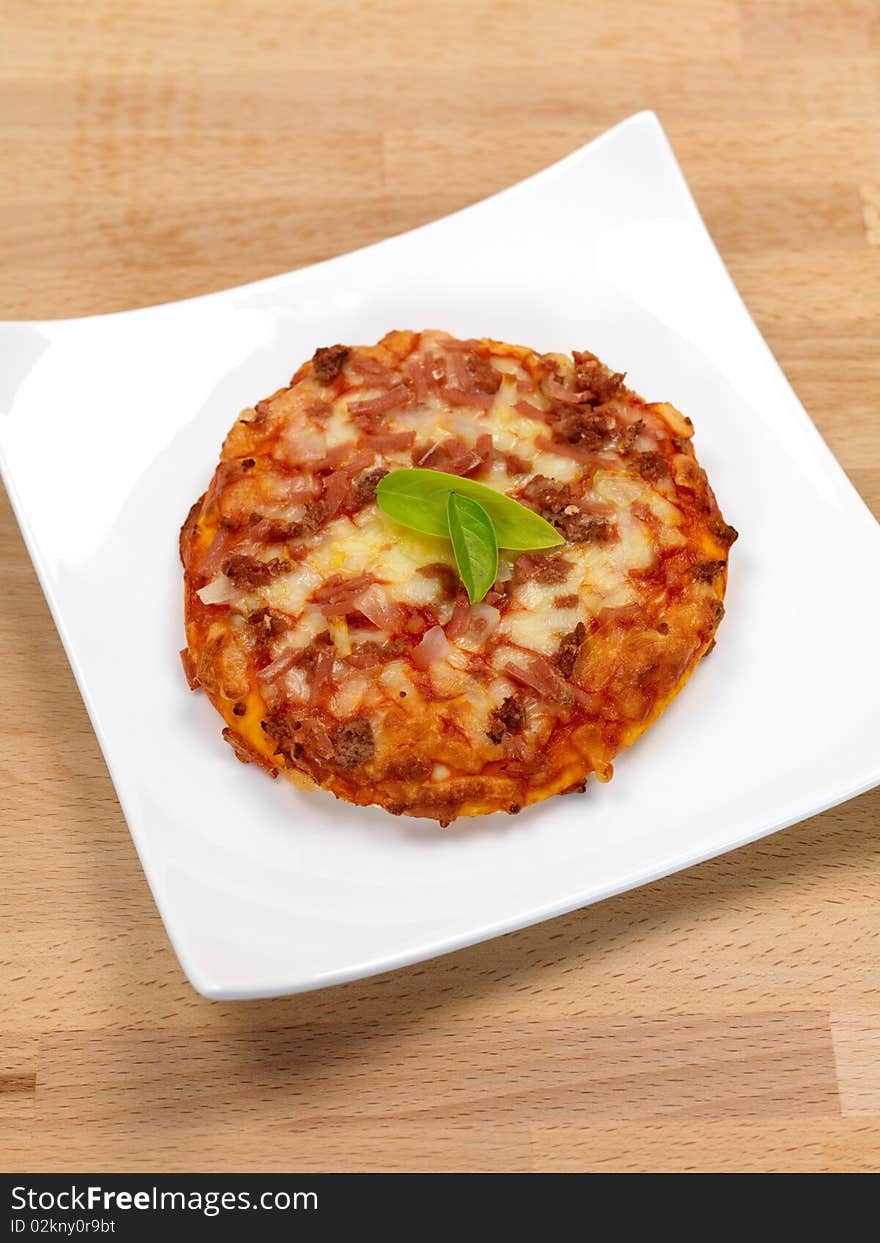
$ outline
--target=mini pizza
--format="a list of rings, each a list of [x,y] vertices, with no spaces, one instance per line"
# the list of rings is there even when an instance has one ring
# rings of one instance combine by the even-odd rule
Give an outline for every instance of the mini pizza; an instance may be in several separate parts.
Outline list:
[[[518,811],[551,795],[583,791],[591,774],[604,783],[612,776],[612,760],[658,717],[712,646],[723,609],[729,549],[737,534],[724,520],[691,445],[692,423],[668,403],[648,404],[591,353],[545,354],[491,340],[458,340],[444,333],[397,331],[371,347],[330,346],[318,349],[286,386],[242,413],[227,437],[210,487],[192,507],[181,532],[187,646],[181,655],[190,685],[203,688],[225,721],[223,735],[239,759],[353,803],[448,823],[461,816]],[[389,472],[414,466],[476,481],[542,515],[565,542],[543,552],[501,552],[497,578],[483,600],[469,603],[449,540],[403,527],[377,505],[376,485]]]

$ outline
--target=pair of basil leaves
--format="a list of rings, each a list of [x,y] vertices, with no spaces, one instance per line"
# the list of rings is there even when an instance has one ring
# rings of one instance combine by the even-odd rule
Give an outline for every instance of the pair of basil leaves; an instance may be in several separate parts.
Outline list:
[[[500,548],[516,552],[543,550],[565,543],[557,530],[537,514],[505,495],[475,481],[434,470],[414,468],[396,470],[383,477],[376,489],[377,502],[383,511],[398,522],[417,531],[451,540],[459,574],[472,604],[481,601],[496,581]]]

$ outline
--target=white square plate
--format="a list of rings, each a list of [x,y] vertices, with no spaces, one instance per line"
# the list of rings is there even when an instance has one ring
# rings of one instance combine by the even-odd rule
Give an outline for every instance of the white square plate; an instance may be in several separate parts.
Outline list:
[[[880,530],[820,438],[750,319],[700,219],[654,114],[641,113],[542,173],[482,203],[405,235],[307,269],[190,301],[100,317],[0,326],[0,452],[7,487],[110,769],[139,854],[175,949],[194,987],[209,997],[242,998],[289,993],[380,972],[514,929],[614,894],[748,842],[880,783]],[[663,718],[617,763],[615,780],[579,798],[553,799],[515,818],[499,815],[441,830],[435,824],[347,806],[322,793],[306,794],[235,762],[207,698],[186,692],[177,654],[183,643],[177,529],[212,472],[223,436],[241,408],[274,391],[317,346],[338,340],[369,344],[394,327],[443,328],[464,337],[489,335],[546,350],[592,349],[651,400],[670,400],[696,422],[696,447],[727,517],[739,530],[719,644]]]

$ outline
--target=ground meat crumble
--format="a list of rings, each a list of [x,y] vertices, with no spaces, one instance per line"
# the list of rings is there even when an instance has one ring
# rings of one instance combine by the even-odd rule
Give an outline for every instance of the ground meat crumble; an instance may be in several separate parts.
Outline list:
[[[494,709],[490,715],[487,735],[492,742],[497,744],[501,742],[506,735],[522,733],[526,723],[526,715],[524,706],[514,697],[510,696],[505,699],[500,707]]]
[[[324,385],[332,383],[339,375],[346,360],[350,353],[349,347],[339,344],[328,347],[318,348],[313,356],[313,373],[318,381]]]
[[[374,751],[374,739],[370,722],[363,718],[357,718],[342,725],[338,730],[335,741],[334,759],[337,767],[344,770],[356,768],[371,758]]]
[[[561,639],[559,647],[553,659],[565,678],[571,678],[578,653],[586,638],[586,628],[583,622],[579,622],[573,631],[567,634]]]
[[[289,571],[292,566],[288,560],[280,558],[274,558],[268,561],[264,561],[242,554],[235,554],[224,564],[223,571],[237,589],[245,591],[252,591],[269,583],[272,578]]]

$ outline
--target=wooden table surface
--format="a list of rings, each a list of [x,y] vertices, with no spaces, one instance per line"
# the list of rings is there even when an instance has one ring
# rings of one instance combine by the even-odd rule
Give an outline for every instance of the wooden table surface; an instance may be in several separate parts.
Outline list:
[[[880,790],[743,850],[581,912],[385,977],[287,1000],[226,1004],[203,1001],[185,982],[155,910],[91,728],[6,500],[0,513],[2,742],[0,958],[0,1168],[140,1170],[429,1169],[880,1170]],[[874,0],[784,0],[442,3],[124,2],[35,0],[6,12],[0,70],[4,258],[0,307],[3,318],[71,317],[185,297],[304,265],[432,219],[528,175],[638,109],[657,110],[737,284],[794,386],[863,497],[880,515],[880,13]]]

